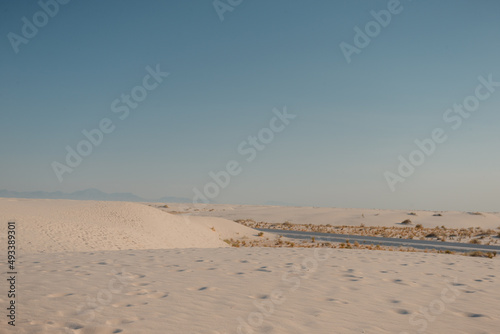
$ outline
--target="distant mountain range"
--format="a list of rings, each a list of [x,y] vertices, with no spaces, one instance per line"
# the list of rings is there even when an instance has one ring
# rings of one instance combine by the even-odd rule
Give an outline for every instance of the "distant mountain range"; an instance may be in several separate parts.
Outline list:
[[[265,201],[263,205],[272,206],[293,206],[291,207],[301,206],[299,205],[285,202],[275,201],[267,201],[266,203]]]
[[[83,200],[115,201],[142,202],[180,203],[189,203],[193,200],[189,198],[166,196],[159,199],[146,199],[131,193],[106,193],[96,189],[87,189],[85,190],[77,191],[70,193],[65,193],[60,191],[52,192],[37,191],[31,192],[21,192],[5,190],[0,190],[0,197],[13,198],[47,199],[60,199]]]

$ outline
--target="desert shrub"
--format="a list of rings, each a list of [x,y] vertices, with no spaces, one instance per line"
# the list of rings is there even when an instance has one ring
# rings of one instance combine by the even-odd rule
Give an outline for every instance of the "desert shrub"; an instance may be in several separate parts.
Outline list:
[[[418,215],[414,212],[410,212],[411,213],[407,213],[409,214],[407,215],[416,216]]]
[[[422,229],[423,228],[422,224],[418,224],[414,227],[417,229]]]
[[[240,247],[240,241],[238,240],[236,241],[232,239],[224,239],[223,241],[230,245],[230,246],[235,247]]]
[[[407,220],[402,221],[401,224],[406,225],[412,224],[412,221],[409,219],[405,219]]]
[[[259,232],[257,235],[260,237],[261,237],[265,234],[263,232]]]
[[[492,258],[496,256],[498,254],[495,252],[488,252],[478,251],[474,251],[464,254],[466,255],[474,257],[487,257],[491,259]]]
[[[443,215],[439,213],[435,213],[435,214],[432,215],[435,216],[441,217]]]
[[[468,242],[471,244],[480,244],[480,241],[477,239],[472,239]]]

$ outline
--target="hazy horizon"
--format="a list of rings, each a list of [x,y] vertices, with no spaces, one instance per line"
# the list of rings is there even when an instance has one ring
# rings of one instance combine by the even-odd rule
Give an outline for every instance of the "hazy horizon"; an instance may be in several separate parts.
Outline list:
[[[244,1],[224,12],[209,2],[59,1],[56,7],[43,7],[37,2],[20,1],[0,4],[2,52],[0,91],[0,188],[15,191],[71,192],[92,188],[108,193],[130,192],[146,199],[167,196],[190,198],[205,197],[219,203],[240,204],[287,203],[304,206],[422,210],[499,211],[498,199],[500,195],[500,131],[500,68],[498,60],[500,41],[499,1],[441,1],[319,1],[313,4],[299,1]]]

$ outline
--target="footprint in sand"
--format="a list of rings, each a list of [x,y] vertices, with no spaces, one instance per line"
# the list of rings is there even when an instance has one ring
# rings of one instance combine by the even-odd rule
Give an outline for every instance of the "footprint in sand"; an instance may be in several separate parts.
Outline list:
[[[464,316],[472,318],[475,318],[486,317],[485,315],[477,313],[466,312],[465,311]]]
[[[160,299],[168,297],[169,293],[157,292],[156,293],[150,294],[146,297],[156,299]]]
[[[136,286],[141,287],[150,285],[150,283],[144,283],[136,282],[131,284],[134,286]]]
[[[70,296],[75,294],[72,293],[53,293],[55,294],[50,294],[45,297],[52,298],[57,298]]]
[[[112,304],[112,306],[117,308],[128,307],[132,307],[136,305],[129,303],[118,302],[120,303],[116,303]]]
[[[66,327],[70,329],[76,330],[84,328],[85,327],[77,323],[68,323],[67,322]]]
[[[264,267],[261,267],[255,270],[257,271],[268,272],[273,272],[270,270],[265,269],[268,267],[266,266],[262,266]]]
[[[126,295],[133,295],[137,296],[146,295],[149,293],[150,293],[150,291],[142,289],[141,290],[131,291],[126,293]]]
[[[137,317],[129,317],[131,318],[124,319],[116,318],[107,320],[106,323],[108,325],[113,326],[117,326],[127,324],[128,324],[144,319]]]
[[[146,275],[140,274],[133,274],[129,276],[133,279],[140,279],[146,277]]]
[[[205,287],[201,287],[197,288],[193,287],[186,288],[186,290],[193,291],[213,291],[218,289],[214,287],[210,287],[204,286]]]

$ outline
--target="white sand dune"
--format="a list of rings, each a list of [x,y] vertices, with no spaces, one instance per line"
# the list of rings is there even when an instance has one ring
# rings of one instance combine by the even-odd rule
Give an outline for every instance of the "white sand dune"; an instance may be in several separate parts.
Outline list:
[[[218,218],[184,217],[167,213],[143,204],[136,203],[62,200],[6,199],[0,197],[0,221],[6,222],[13,219],[17,222],[19,237],[19,246],[23,253],[111,250],[130,249],[145,249],[230,247],[222,240],[231,237],[254,236],[256,231],[227,220]],[[0,242],[4,243],[6,237],[5,233],[0,236]]]
[[[421,224],[425,227],[445,226],[449,228],[458,228],[479,227],[487,229],[495,229],[500,226],[500,213],[489,213],[485,212],[478,214],[470,212],[448,211],[397,210],[361,209],[337,208],[309,207],[294,207],[214,204],[202,205],[171,203],[168,210],[172,210],[184,212],[188,212],[193,215],[220,217],[233,220],[240,219],[250,219],[272,223],[281,223],[288,221],[292,223],[301,224],[326,225],[326,224],[351,226],[363,224],[367,226],[394,226],[406,219],[410,219],[414,224]],[[417,215],[408,215],[413,212]],[[436,217],[435,214],[442,214]]]
[[[255,238],[255,231],[221,218],[172,215],[147,205],[134,203],[51,200],[0,199],[0,220],[4,222],[0,242],[1,248],[6,249],[6,221],[14,218],[18,225],[17,310],[16,328],[9,327],[5,318],[0,322],[0,333],[110,334],[115,333],[175,334],[196,333],[209,334],[256,333],[280,334],[301,333],[393,333],[404,334],[427,333],[497,333],[500,322],[497,303],[500,299],[500,263],[498,258],[490,259],[449,255],[338,249],[270,248],[229,248],[221,239],[235,237]],[[0,267],[3,276],[0,287],[0,305],[7,306],[6,262],[2,261]],[[223,212],[237,211],[238,207],[226,206]],[[266,218],[264,213],[259,213],[265,222],[283,217]],[[288,220],[294,217],[282,209]]]

